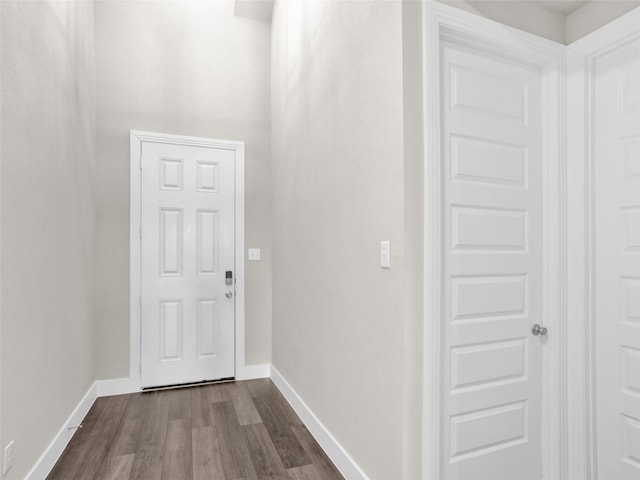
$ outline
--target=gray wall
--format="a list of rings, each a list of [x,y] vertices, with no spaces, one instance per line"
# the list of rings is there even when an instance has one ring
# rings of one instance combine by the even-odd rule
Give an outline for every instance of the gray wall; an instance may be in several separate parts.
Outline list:
[[[272,47],[273,310],[273,364],[342,445],[371,478],[401,478],[413,459],[405,458],[405,396],[414,390],[406,384],[409,358],[405,346],[408,316],[404,287],[408,278],[405,238],[405,202],[402,3],[385,1],[349,2],[304,1],[289,2],[276,2],[273,24]],[[379,267],[379,241],[392,241],[392,268],[387,270]]]
[[[2,349],[2,428],[0,446],[15,440],[14,465],[4,479],[23,479],[94,381],[93,322],[94,268],[94,220],[92,174],[94,167],[94,57],[93,4],[77,2],[23,2],[1,1],[1,21],[2,171],[1,187],[2,251],[1,289]]]
[[[129,377],[129,133],[130,129],[246,141],[246,247],[262,247],[262,262],[246,262],[246,364],[271,363],[271,341],[270,194],[271,186],[269,168],[270,128],[269,71],[270,25],[253,19],[234,17],[232,0],[211,2],[179,1],[157,2],[122,1],[97,1],[96,6],[97,117],[96,216],[96,259],[97,279],[95,344],[96,348],[96,375],[98,379]]]

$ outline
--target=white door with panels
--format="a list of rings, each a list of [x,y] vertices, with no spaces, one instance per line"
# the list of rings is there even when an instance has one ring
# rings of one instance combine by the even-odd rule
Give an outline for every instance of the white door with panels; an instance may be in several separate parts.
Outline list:
[[[512,61],[444,42],[441,53],[442,65],[440,70],[442,155],[443,288],[442,351],[442,477],[447,479],[538,480],[542,477],[542,392],[542,357],[547,334],[542,315],[542,277],[543,271],[541,80],[541,71]]]
[[[597,430],[597,478],[601,480],[630,480],[640,478],[640,39],[636,39],[595,59],[593,67],[594,89],[594,186],[595,322],[596,408]]]
[[[141,142],[141,387],[149,387],[179,384],[234,377],[235,339],[234,253],[235,243],[235,186],[234,151],[229,149],[158,142]]]

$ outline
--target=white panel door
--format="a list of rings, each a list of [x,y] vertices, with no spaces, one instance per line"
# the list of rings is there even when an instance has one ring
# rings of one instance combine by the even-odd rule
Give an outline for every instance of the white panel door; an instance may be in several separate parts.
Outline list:
[[[533,323],[542,324],[542,294],[541,109],[541,71],[445,43],[442,54],[443,65],[441,69],[443,156],[444,279],[443,360],[442,470],[446,479],[537,480],[541,479],[541,374],[544,337],[531,335]]]
[[[234,284],[226,285],[226,271],[234,272],[234,152],[230,150],[195,146],[143,142],[141,164],[142,171],[141,288],[141,379],[142,387],[169,385],[234,377]]]
[[[595,278],[596,414],[597,420],[598,480],[631,480],[640,478],[640,41],[636,40],[597,58],[594,65],[595,131],[594,139],[595,237]]]

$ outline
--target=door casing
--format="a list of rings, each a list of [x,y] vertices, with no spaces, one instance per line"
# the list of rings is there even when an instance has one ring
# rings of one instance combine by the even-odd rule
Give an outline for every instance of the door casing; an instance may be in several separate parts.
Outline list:
[[[435,2],[428,1],[423,4],[424,58],[424,144],[425,232],[424,306],[423,461],[423,479],[441,478],[441,403],[443,383],[441,338],[442,306],[442,254],[444,247],[441,236],[443,221],[440,110],[440,58],[441,42],[445,41],[479,50],[540,69],[542,73],[543,156],[543,308],[544,322],[550,332],[542,367],[542,414],[544,421],[542,428],[542,470],[545,478],[562,478],[566,476],[565,451],[567,443],[566,418],[567,393],[566,326],[562,319],[566,318],[566,198],[565,91],[564,86],[565,46]]]
[[[244,239],[245,235],[244,192],[244,142],[175,135],[131,130],[130,135],[130,369],[129,380],[133,390],[140,390],[141,346],[141,240],[140,234],[142,205],[141,174],[141,162],[142,146],[144,142],[206,147],[232,150],[235,154],[235,266],[236,270],[235,301],[235,379],[245,378],[245,346],[244,342],[245,308]]]

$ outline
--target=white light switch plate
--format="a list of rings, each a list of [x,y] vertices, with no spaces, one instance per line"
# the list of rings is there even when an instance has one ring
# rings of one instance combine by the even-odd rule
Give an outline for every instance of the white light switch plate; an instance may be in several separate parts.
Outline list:
[[[260,248],[249,248],[248,251],[248,260],[251,261],[257,261],[261,260],[261,252]]]
[[[390,246],[390,241],[380,241],[380,267],[385,268],[390,268],[391,255]]]

